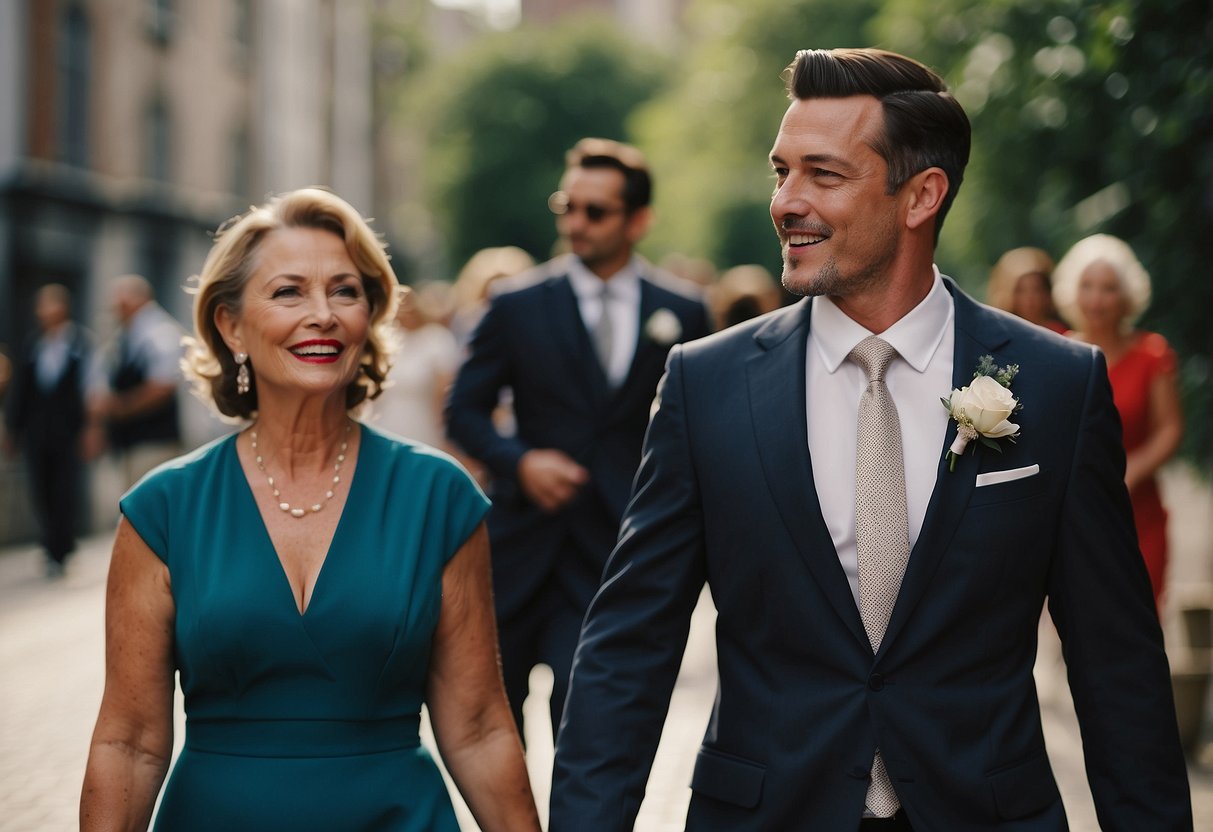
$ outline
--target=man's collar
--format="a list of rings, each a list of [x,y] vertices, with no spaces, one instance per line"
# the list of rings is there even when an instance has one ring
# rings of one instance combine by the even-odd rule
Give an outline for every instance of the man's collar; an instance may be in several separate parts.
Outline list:
[[[602,290],[603,280],[588,269],[580,259],[572,255],[568,260],[568,276],[575,294],[580,297],[597,295]],[[640,263],[637,255],[633,254],[626,265],[608,278],[612,289],[612,294],[623,296],[638,290]]]
[[[954,314],[952,297],[943,284],[938,268],[933,266],[933,284],[926,298],[879,336],[892,345],[903,359],[918,372],[924,372],[946,333],[951,332]],[[828,372],[834,373],[859,342],[873,333],[850,318],[827,296],[813,297],[811,335]]]

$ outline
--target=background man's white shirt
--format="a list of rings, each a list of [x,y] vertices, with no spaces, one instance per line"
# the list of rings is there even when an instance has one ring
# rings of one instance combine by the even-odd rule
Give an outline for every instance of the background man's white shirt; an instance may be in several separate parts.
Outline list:
[[[639,333],[640,287],[637,259],[633,257],[625,267],[608,278],[610,289],[607,311],[611,319],[612,328],[611,357],[605,373],[612,386],[619,386],[625,381],[633,360]],[[590,272],[577,257],[569,257],[569,278],[578,302],[582,318],[588,331],[593,331],[602,313],[602,279]]]

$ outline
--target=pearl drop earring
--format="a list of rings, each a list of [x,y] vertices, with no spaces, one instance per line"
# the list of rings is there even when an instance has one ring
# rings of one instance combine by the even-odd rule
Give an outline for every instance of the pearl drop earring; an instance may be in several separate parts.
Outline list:
[[[242,396],[247,394],[250,389],[250,374],[247,366],[248,354],[244,352],[239,352],[234,355],[234,359],[238,367],[236,375],[236,382],[237,394]]]

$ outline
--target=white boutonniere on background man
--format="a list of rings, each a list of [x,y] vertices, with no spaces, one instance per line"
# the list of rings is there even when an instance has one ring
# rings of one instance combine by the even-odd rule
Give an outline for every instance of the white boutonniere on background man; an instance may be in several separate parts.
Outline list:
[[[984,355],[980,359],[972,381],[968,386],[952,390],[950,397],[940,399],[958,425],[957,436],[946,454],[950,471],[954,469],[956,460],[974,439],[1000,453],[1002,449],[996,440],[1007,439],[1013,442],[1019,434],[1019,426],[1008,419],[1022,408],[1022,404],[1011,394],[1009,388],[1020,368],[1015,364],[998,367],[990,355]]]
[[[667,308],[659,308],[650,315],[644,326],[644,332],[647,338],[660,345],[667,346],[674,344],[682,334],[682,325],[677,315]]]

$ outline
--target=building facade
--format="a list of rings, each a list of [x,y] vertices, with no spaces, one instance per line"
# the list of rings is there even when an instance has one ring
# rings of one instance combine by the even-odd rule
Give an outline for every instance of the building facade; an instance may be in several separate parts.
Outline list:
[[[0,0],[0,349],[14,355],[32,332],[31,297],[46,282],[64,283],[75,295],[76,316],[103,339],[113,327],[105,299],[108,279],[131,271],[149,278],[161,303],[188,326],[191,298],[183,289],[200,269],[214,230],[222,221],[275,192],[310,185],[329,185],[365,213],[373,213],[375,157],[372,132],[371,9],[364,0]],[[0,518],[15,515],[8,492],[20,491],[20,470],[7,461],[0,470]],[[221,429],[199,409],[187,409],[186,439],[199,442]],[[0,525],[0,543],[23,534]]]
[[[591,12],[613,17],[624,27],[635,33],[637,37],[656,42],[676,36],[681,29],[682,17],[690,0],[519,0],[521,20],[528,24],[538,25],[553,22],[564,17]]]

